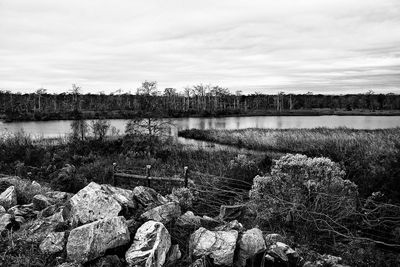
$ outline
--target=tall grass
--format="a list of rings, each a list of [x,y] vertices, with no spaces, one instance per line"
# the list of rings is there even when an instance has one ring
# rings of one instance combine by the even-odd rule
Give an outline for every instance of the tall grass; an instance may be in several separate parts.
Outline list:
[[[382,191],[393,201],[400,202],[400,128],[376,130],[356,130],[345,128],[330,129],[326,128],[317,128],[313,129],[288,129],[284,130],[270,129],[217,130],[188,130],[179,132],[179,136],[213,142],[256,150],[301,153],[310,156],[321,156],[328,157],[334,161],[340,163],[346,171],[347,178],[355,182],[359,187],[361,193],[366,196],[376,191]]]

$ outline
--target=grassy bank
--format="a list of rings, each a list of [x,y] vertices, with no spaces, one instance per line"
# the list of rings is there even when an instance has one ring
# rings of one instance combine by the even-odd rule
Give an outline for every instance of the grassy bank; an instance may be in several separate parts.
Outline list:
[[[341,164],[346,172],[347,178],[355,182],[359,187],[362,196],[366,197],[373,192],[380,191],[384,192],[386,197],[396,202],[400,202],[400,128],[380,130],[356,130],[344,128],[331,129],[323,128],[313,129],[290,129],[286,130],[264,129],[222,130],[188,130],[179,132],[178,136],[213,142],[256,150],[289,153],[301,153],[310,156],[325,156]]]

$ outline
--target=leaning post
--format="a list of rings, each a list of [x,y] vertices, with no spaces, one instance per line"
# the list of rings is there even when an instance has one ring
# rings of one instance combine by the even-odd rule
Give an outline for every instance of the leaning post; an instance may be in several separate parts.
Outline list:
[[[150,180],[150,173],[151,165],[147,165],[146,167],[146,171],[147,183],[148,187],[151,187]]]
[[[188,166],[185,166],[184,169],[184,184],[187,189],[188,186],[188,175],[189,169],[188,171]]]

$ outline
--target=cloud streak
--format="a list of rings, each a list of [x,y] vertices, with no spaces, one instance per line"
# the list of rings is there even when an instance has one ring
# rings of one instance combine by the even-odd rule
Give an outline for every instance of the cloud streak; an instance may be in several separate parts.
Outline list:
[[[41,87],[49,88],[53,92],[61,92],[68,89],[72,83],[79,83],[85,91],[96,90],[110,92],[120,88],[128,90],[137,88],[143,80],[158,80],[160,88],[175,87],[179,89],[199,83],[217,84],[247,93],[254,92],[274,92],[284,90],[288,92],[344,93],[369,91],[400,93],[400,2],[396,0],[349,0],[265,1],[211,0],[195,1],[191,0],[101,1],[1,0],[0,5],[0,87],[13,89],[24,88],[32,90]]]

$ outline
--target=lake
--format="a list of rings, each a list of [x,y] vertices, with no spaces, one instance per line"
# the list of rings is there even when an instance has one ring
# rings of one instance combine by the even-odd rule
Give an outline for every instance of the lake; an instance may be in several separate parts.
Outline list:
[[[178,130],[190,129],[194,128],[199,129],[233,129],[256,128],[273,128],[277,129],[300,128],[304,128],[327,127],[331,128],[340,127],[345,127],[357,129],[376,129],[400,127],[400,116],[338,116],[330,115],[328,116],[254,116],[232,117],[208,118],[177,118],[172,120],[175,126],[170,129],[170,134],[176,137]],[[45,121],[23,122],[16,122],[8,123],[0,122],[0,134],[7,133],[14,133],[23,130],[35,137],[43,137],[48,138],[64,136],[70,132],[70,125],[71,121],[66,120],[60,121]],[[115,126],[123,134],[127,120],[114,119],[116,120],[110,120],[112,126]]]

